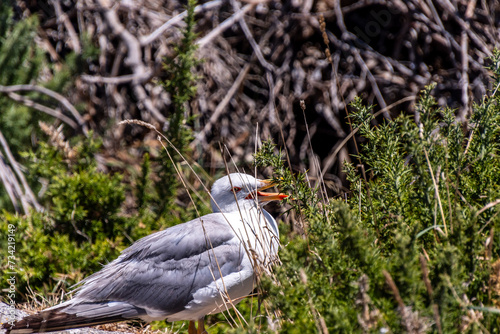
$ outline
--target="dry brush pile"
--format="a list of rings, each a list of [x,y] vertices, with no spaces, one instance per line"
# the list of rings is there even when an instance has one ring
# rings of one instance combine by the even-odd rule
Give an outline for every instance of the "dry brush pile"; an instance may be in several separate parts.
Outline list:
[[[377,104],[375,111],[384,109],[374,123],[392,118],[402,112],[414,113],[414,99],[426,84],[437,82],[435,93],[439,103],[456,109],[459,119],[466,120],[472,102],[481,99],[488,89],[488,73],[484,67],[486,59],[499,43],[500,5],[498,1],[432,0],[297,1],[262,1],[212,0],[196,6],[198,57],[203,60],[196,70],[199,75],[197,97],[189,104],[187,117],[196,116],[189,124],[194,130],[195,138],[191,144],[195,157],[206,168],[223,167],[219,142],[225,144],[237,162],[250,162],[256,141],[271,138],[285,146],[295,170],[309,169],[314,176],[321,170],[328,184],[337,191],[345,181],[341,163],[357,151],[355,142],[345,140],[352,131],[347,120],[348,106],[355,96],[362,96],[367,104]],[[173,47],[179,42],[186,12],[182,2],[174,1],[51,0],[45,5],[39,2],[16,1],[15,8],[18,19],[36,14],[40,21],[37,40],[57,69],[70,52],[82,56],[85,62],[81,73],[65,94],[67,99],[57,96],[52,110],[54,116],[77,132],[93,131],[103,137],[108,158],[126,159],[120,152],[125,142],[128,148],[136,141],[148,145],[154,137],[142,128],[114,126],[123,119],[141,119],[166,130],[172,112],[172,99],[158,82],[164,78],[163,63],[165,58],[175,57]],[[37,87],[1,87],[2,91],[24,103],[22,94]],[[142,150],[129,150],[125,156],[134,162]],[[98,48],[95,58],[88,56],[90,48]],[[79,106],[80,114],[71,109],[71,105]],[[306,101],[301,109],[300,100]],[[309,136],[312,146],[309,151]]]

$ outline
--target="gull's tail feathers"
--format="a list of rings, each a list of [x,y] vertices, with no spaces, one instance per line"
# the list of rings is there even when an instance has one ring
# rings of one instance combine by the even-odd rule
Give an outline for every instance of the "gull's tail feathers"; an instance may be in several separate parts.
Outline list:
[[[124,302],[84,302],[74,303],[70,301],[40,312],[36,314],[27,316],[12,325],[8,323],[2,324],[2,329],[6,330],[5,334],[43,333],[98,325],[123,321],[127,320],[138,319],[147,315],[146,310],[134,306]]]

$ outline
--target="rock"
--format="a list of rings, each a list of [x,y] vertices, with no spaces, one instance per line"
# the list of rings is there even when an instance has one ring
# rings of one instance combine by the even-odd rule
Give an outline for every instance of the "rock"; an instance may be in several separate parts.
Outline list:
[[[2,324],[6,322],[9,322],[13,319],[18,320],[28,315],[26,312],[10,307],[10,305],[2,302],[0,302],[0,323]],[[134,334],[130,332],[107,331],[91,328],[85,328],[73,329],[55,332],[50,333],[69,334]],[[2,334],[4,331],[0,330]]]

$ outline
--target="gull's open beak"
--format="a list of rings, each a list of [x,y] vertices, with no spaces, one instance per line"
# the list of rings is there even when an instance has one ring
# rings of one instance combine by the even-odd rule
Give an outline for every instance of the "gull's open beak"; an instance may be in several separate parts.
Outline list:
[[[261,187],[258,188],[255,192],[251,192],[246,198],[247,199],[251,199],[257,197],[258,202],[264,202],[276,200],[282,200],[290,196],[282,193],[270,193],[262,192],[262,191],[272,187],[276,184],[271,181],[273,180],[260,180],[258,181],[265,184],[265,185]]]

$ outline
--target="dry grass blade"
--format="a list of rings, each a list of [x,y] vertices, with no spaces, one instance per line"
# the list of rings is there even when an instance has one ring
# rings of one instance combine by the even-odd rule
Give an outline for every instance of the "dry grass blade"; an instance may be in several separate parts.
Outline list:
[[[420,260],[423,278],[428,294],[431,299],[433,298],[433,291],[429,277],[429,272],[426,259],[423,255],[420,255]],[[432,306],[434,317],[435,324],[438,330],[438,333],[442,333],[441,319],[440,318],[438,305],[435,303],[433,303]]]
[[[500,204],[500,199],[498,199],[494,201],[489,203],[482,208],[476,212],[476,216],[480,215],[481,214],[487,210],[499,204]]]
[[[441,217],[443,222],[445,235],[448,236],[448,232],[446,223],[445,216],[441,202],[438,185],[435,178],[431,163],[430,162],[427,151],[424,147],[424,152],[429,169],[433,183],[435,191],[435,195],[438,202]]]

